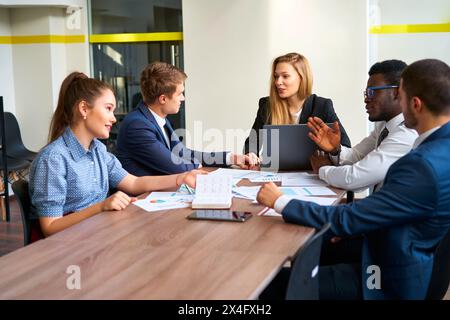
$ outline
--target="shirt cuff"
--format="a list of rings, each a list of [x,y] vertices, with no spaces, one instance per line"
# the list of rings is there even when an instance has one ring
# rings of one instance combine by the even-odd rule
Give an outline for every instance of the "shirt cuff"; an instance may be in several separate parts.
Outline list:
[[[290,200],[292,200],[291,198],[285,195],[281,195],[275,202],[274,207],[275,211],[281,214],[286,205],[288,204]]]
[[[340,161],[340,154],[339,154],[335,156],[334,156],[330,154],[329,155],[330,160],[334,163],[332,164],[338,165]]]
[[[230,152],[229,151],[226,155],[226,164],[227,166],[231,166],[233,164],[231,159],[232,153]]]
[[[326,177],[328,169],[331,166],[322,166],[324,167],[320,167],[318,173],[320,179],[327,182],[328,183],[326,179]]]

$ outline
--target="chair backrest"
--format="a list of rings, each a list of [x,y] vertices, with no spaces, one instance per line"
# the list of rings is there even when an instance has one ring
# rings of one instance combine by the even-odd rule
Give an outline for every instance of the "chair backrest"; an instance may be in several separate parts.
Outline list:
[[[21,150],[25,149],[22,139],[20,130],[18,122],[16,118],[13,113],[8,112],[4,112],[5,130],[5,137],[8,148],[8,154],[14,154],[17,149]]]
[[[327,223],[310,239],[299,249],[292,266],[286,295],[286,299],[291,300],[319,300],[319,275],[318,275],[321,250],[324,235],[330,228],[330,224]]]
[[[431,300],[441,300],[445,295],[448,289],[450,281],[450,227],[444,236],[439,243],[436,249],[434,257],[433,269],[431,278],[427,293],[426,299]]]
[[[23,225],[24,241],[25,246],[31,243],[31,201],[29,196],[28,185],[28,181],[24,180],[17,180],[12,184],[12,188],[17,199],[19,204],[22,220]]]

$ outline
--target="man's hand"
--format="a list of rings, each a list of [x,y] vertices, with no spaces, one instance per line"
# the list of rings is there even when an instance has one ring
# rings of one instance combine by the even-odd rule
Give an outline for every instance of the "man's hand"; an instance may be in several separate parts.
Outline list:
[[[313,170],[313,173],[317,174],[322,166],[327,166],[334,165],[327,155],[323,153],[323,151],[316,150],[310,158],[310,162]]]
[[[257,201],[262,204],[268,207],[273,208],[276,201],[282,194],[278,187],[272,182],[263,185],[257,195]]]
[[[249,153],[245,155],[233,154],[231,154],[231,160],[232,164],[239,166],[242,169],[253,169],[257,167],[258,167],[261,162],[260,158],[255,154],[253,153]]]
[[[198,170],[191,170],[191,171],[180,174],[179,175],[177,178],[177,186],[179,186],[184,183],[185,184],[192,188],[195,188],[196,186],[196,176],[199,174],[208,174],[208,172],[204,170],[200,170],[196,169]],[[181,184],[180,182],[181,180]]]
[[[328,127],[320,118],[316,117],[310,117],[308,120],[307,125],[310,129],[309,136],[321,149],[327,152],[332,152],[338,150],[340,146],[341,136],[339,125],[337,121],[333,123],[333,128]]]
[[[124,209],[132,202],[136,201],[138,199],[134,197],[129,197],[128,195],[121,191],[117,191],[117,192],[113,194],[102,202],[102,211],[120,210]]]

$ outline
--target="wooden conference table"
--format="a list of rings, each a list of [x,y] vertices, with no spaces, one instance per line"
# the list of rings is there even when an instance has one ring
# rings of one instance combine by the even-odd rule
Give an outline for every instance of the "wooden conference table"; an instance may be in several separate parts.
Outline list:
[[[314,233],[314,229],[286,223],[280,217],[255,215],[244,223],[189,220],[185,218],[193,211],[189,208],[152,212],[146,212],[133,204],[122,211],[101,213],[63,231],[6,255],[0,258],[0,299],[255,299],[283,266]],[[265,208],[248,200],[233,198],[232,209],[256,213]],[[74,272],[71,266],[79,266],[81,289],[67,289],[73,281]],[[336,203],[343,197],[344,190],[333,189],[336,193]],[[248,180],[239,183],[249,185]]]

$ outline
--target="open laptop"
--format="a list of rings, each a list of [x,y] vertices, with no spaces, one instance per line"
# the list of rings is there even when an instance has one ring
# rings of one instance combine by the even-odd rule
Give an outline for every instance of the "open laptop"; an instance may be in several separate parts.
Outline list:
[[[265,170],[275,171],[296,170],[311,170],[310,157],[318,147],[309,137],[308,134],[310,131],[306,124],[296,124],[294,125],[264,125],[262,139],[263,151],[262,155],[263,159],[262,168]],[[330,126],[331,124],[326,124]]]

